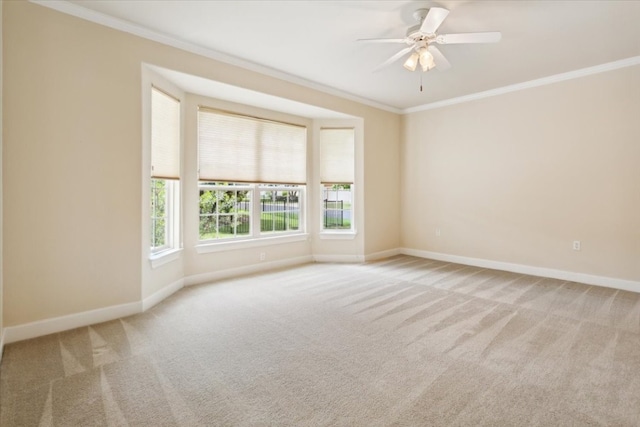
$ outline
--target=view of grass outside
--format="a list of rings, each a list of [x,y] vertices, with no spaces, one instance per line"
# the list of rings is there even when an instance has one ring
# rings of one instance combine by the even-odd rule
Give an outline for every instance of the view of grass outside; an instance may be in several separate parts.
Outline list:
[[[352,213],[351,206],[351,199],[352,195],[351,188],[351,184],[328,184],[323,187],[323,228],[331,230],[340,230],[351,229],[351,217]]]
[[[212,183],[210,190],[203,184],[200,189],[199,208],[200,213],[199,228],[199,240],[212,240],[242,237],[257,237],[258,233],[252,233],[251,227],[252,197],[256,197],[259,190],[259,199],[252,210],[259,210],[260,220],[259,234],[280,233],[302,229],[298,190],[294,187],[283,189],[282,186],[271,185]],[[323,230],[350,230],[352,226],[352,184],[331,184],[323,186]],[[163,224],[162,218],[158,218],[156,228]]]
[[[299,230],[299,217],[298,212],[261,212],[261,232],[271,232],[293,230]]]
[[[209,240],[248,236],[251,236],[251,196],[254,192],[250,189],[235,189],[233,184],[221,190],[220,186],[227,186],[227,184],[216,183],[217,189],[210,189],[200,188],[199,209],[200,213],[199,230],[199,240]],[[298,191],[294,190],[268,190],[261,187],[260,196],[260,233],[270,233],[300,230]]]
[[[231,188],[228,190],[200,190],[200,198],[199,202],[200,216],[199,232],[200,240],[206,240],[250,235],[250,191],[246,190],[236,190]]]
[[[273,232],[292,231],[299,229],[299,211],[298,192],[294,190],[288,191],[270,191],[261,191],[260,195],[261,215],[261,233]]]
[[[151,179],[151,249],[164,247],[167,243],[166,240],[167,221],[166,202],[166,196],[167,192],[165,180]]]
[[[201,188],[199,200],[199,240],[210,240],[251,236],[251,198],[254,193],[253,189],[246,185],[221,184],[216,182],[215,189]],[[281,189],[272,190],[267,186],[260,186],[260,233],[265,234],[301,230],[300,211],[298,190]],[[323,186],[323,228],[330,230],[351,230],[351,184],[334,184]],[[167,184],[165,180],[152,179],[151,184],[151,249],[159,249],[167,245]]]
[[[342,203],[342,201],[325,201],[324,228],[329,229],[351,229],[351,224],[350,215],[351,207],[351,203]]]

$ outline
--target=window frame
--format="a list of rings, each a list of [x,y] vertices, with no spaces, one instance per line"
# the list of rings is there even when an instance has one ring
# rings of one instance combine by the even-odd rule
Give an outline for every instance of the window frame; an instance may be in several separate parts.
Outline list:
[[[322,134],[323,130],[351,130],[353,133],[353,170],[352,172],[353,176],[351,182],[333,182],[333,180],[328,180],[328,182],[322,182],[322,177],[318,177],[320,182],[317,187],[319,192],[317,200],[319,204],[318,215],[319,239],[341,239],[346,240],[355,239],[357,232],[357,224],[356,211],[359,207],[357,203],[357,195],[356,179],[358,167],[357,164],[357,151],[358,127],[349,123],[341,123],[336,125],[325,124],[318,127],[318,170],[322,169],[324,160],[322,153]],[[327,185],[346,185],[350,185],[351,200],[350,213],[350,228],[325,228],[325,217],[324,192]]]
[[[327,184],[320,184],[319,192],[320,198],[320,227],[321,233],[329,234],[334,233],[343,234],[355,232],[355,220],[354,216],[355,194],[355,185],[352,183],[336,183],[332,185],[350,185],[349,191],[350,195],[350,199],[349,220],[350,223],[349,228],[327,228],[325,225],[325,216],[328,209],[325,208],[324,201],[325,203],[324,195]],[[339,209],[344,212],[346,209]]]
[[[160,179],[151,178],[151,184],[155,181],[165,181],[165,244],[157,247],[150,246],[150,253],[152,257],[164,254],[163,253],[175,250],[179,246],[180,236],[179,232],[180,228],[179,218],[180,204],[180,181],[176,180]],[[151,226],[153,229],[154,221],[154,212],[151,208]],[[154,235],[151,235],[151,241]]]
[[[251,237],[254,228],[252,222],[254,206],[254,196],[253,187],[249,184],[229,183],[233,185],[221,185],[221,184],[198,181],[198,219],[197,223],[198,225],[197,240],[199,244],[204,243],[209,243],[231,241],[236,241],[240,239],[245,239]],[[249,231],[248,235],[244,235],[232,237],[228,237],[207,239],[201,239],[199,227],[203,215],[200,210],[200,191],[207,190],[214,192],[234,190],[239,191],[247,191],[249,195],[249,216],[250,220],[249,225]],[[211,215],[212,216],[220,217],[222,213],[218,212]]]
[[[306,185],[292,184],[256,184],[256,190],[260,195],[254,206],[260,207],[260,209],[256,211],[260,213],[259,218],[256,214],[255,222],[259,225],[258,232],[260,237],[279,236],[305,233],[306,230],[305,223],[306,225],[304,208],[306,199]],[[262,214],[264,213],[261,208],[262,194],[263,191],[287,192],[296,191],[298,192],[298,229],[291,229],[279,231],[262,231]],[[285,213],[288,211],[284,210],[282,211]]]
[[[292,184],[235,183],[231,185],[218,185],[198,180],[198,205],[201,190],[223,191],[232,188],[249,192],[250,207],[249,212],[249,220],[250,226],[248,234],[234,237],[230,237],[207,239],[201,239],[200,232],[200,220],[202,216],[199,204],[197,209],[198,221],[198,231],[197,248],[200,248],[199,252],[208,252],[202,248],[226,247],[253,242],[267,242],[271,244],[278,241],[291,240],[295,241],[307,238],[306,225],[306,185]],[[293,187],[298,193],[298,229],[294,230],[270,231],[261,231],[261,223],[262,212],[261,205],[261,192],[266,191],[292,191]]]
[[[145,231],[142,235],[143,253],[152,269],[176,260],[180,258],[183,249],[182,232],[182,192],[184,144],[185,120],[185,94],[178,88],[145,66],[142,73],[143,85],[143,139],[144,143],[143,154],[143,210],[143,221]],[[176,100],[179,107],[176,112],[179,116],[178,149],[175,155],[179,156],[177,163],[178,168],[176,176],[154,176],[153,158],[153,125],[154,115],[152,105],[154,90]],[[153,214],[152,204],[153,190],[152,185],[153,180],[165,180],[165,205],[166,213],[165,236],[165,245],[153,247]]]
[[[167,185],[167,180],[151,178],[150,183],[151,183],[150,196],[151,205],[150,212],[151,227],[150,238],[150,253],[153,254],[161,252],[171,247],[170,242],[170,216],[168,211],[170,211],[169,206],[169,193],[170,191]],[[164,215],[160,216],[157,212],[156,197],[156,181],[160,181],[164,182]],[[159,219],[164,219],[165,222],[164,227],[164,244],[160,246],[155,246],[155,240],[156,224]]]

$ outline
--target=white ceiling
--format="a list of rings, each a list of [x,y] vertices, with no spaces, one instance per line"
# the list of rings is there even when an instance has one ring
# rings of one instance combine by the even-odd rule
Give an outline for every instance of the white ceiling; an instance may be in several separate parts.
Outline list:
[[[327,0],[251,1],[122,1],[72,0],[73,7],[90,9],[94,17],[105,15],[170,38],[218,54],[218,58],[312,86],[368,100],[391,109],[401,110],[620,60],[640,56],[640,0],[500,1],[331,1]],[[372,70],[405,45],[360,43],[355,39],[380,37],[403,38],[408,27],[415,24],[412,14],[416,9],[434,6],[444,7],[452,11],[437,32],[442,34],[464,32],[502,31],[502,41],[496,44],[440,45],[440,49],[453,66],[448,71],[410,72],[404,69],[400,61],[374,74]],[[424,89],[419,92],[421,75]]]
[[[293,115],[315,119],[344,119],[353,118],[353,116],[307,104],[298,102],[243,88],[164,68],[146,64],[149,68],[186,92],[209,97],[281,112]]]

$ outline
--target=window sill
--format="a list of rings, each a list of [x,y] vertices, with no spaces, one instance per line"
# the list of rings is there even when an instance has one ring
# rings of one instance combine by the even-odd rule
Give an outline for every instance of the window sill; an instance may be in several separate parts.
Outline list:
[[[329,231],[324,231],[319,233],[319,238],[322,240],[353,240],[357,236],[357,232],[351,230],[342,232],[336,231],[335,232]]]
[[[290,234],[281,236],[265,237],[247,240],[239,240],[222,242],[208,243],[202,243],[196,246],[195,248],[198,254],[218,252],[238,249],[242,249],[288,243],[303,241],[308,240],[309,235],[305,233],[303,234]]]
[[[168,263],[176,260],[180,258],[180,255],[182,251],[182,248],[177,248],[175,249],[168,249],[162,252],[154,253],[150,255],[149,260],[153,269]]]

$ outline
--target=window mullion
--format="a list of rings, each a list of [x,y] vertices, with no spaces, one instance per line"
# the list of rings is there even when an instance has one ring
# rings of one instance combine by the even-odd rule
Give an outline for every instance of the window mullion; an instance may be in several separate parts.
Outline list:
[[[259,237],[261,229],[261,201],[259,185],[254,183],[251,187],[251,191],[250,195],[251,199],[251,209],[250,213],[251,229],[251,237]]]

